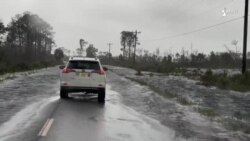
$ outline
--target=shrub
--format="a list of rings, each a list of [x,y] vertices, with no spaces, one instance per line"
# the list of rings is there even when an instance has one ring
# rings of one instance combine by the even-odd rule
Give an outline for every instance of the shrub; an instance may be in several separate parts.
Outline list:
[[[204,85],[210,86],[215,84],[217,81],[217,77],[214,76],[212,71],[210,70],[212,69],[208,69],[205,73],[205,74],[201,76],[201,81],[202,81]]]
[[[222,89],[230,89],[243,92],[248,91],[250,91],[250,72],[247,72],[243,75],[240,74],[232,76],[228,76],[226,72],[225,72],[222,74],[218,74],[214,75],[211,70],[208,70],[202,77],[201,75],[201,80],[203,85],[210,86],[216,86]]]
[[[230,85],[230,79],[228,77],[222,76],[221,77],[217,77],[219,78],[217,83],[219,84],[217,84],[218,86],[219,87],[223,89],[227,89]]]
[[[245,74],[241,76],[239,80],[240,84],[250,86],[250,72],[246,72]]]
[[[7,68],[6,70],[7,66],[5,63],[0,63],[0,75],[6,73],[7,72]]]
[[[144,74],[142,74],[140,69],[138,69],[135,75],[142,76]]]
[[[184,97],[178,96],[176,100],[178,100],[176,101],[183,105],[192,105],[192,102],[187,99]]]
[[[195,109],[196,111],[202,115],[213,118],[217,116],[218,116],[220,115],[213,110],[214,109],[202,107],[199,107]]]
[[[41,62],[29,63],[22,62],[15,64],[9,64],[5,63],[1,62],[3,63],[0,62],[0,75],[10,72],[11,73],[22,71],[25,71],[35,69],[40,69],[42,68],[57,65],[55,64],[58,64],[53,61],[49,62],[43,61],[45,62]]]

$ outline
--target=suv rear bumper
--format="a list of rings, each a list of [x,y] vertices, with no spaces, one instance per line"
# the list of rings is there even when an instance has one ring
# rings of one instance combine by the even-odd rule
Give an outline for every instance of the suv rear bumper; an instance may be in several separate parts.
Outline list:
[[[97,93],[101,90],[106,89],[103,87],[83,87],[69,86],[61,86],[61,91],[64,91],[68,93],[73,92],[80,92],[93,93]]]

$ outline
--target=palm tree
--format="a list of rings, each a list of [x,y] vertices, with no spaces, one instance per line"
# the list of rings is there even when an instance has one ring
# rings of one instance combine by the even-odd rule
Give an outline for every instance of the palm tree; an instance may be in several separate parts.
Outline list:
[[[133,45],[135,40],[134,35],[134,33],[129,31],[122,31],[121,34],[121,44],[123,47],[123,54],[125,54],[126,46],[127,44],[128,48],[128,57],[130,61],[131,55],[131,48]]]
[[[125,57],[126,43],[126,31],[122,31],[121,34],[121,45],[124,47],[122,49],[123,53],[123,57]]]
[[[83,39],[80,39],[79,42],[80,44],[80,48],[79,52],[80,50],[80,55],[84,55],[82,54],[83,52],[83,48],[87,43],[88,42]]]

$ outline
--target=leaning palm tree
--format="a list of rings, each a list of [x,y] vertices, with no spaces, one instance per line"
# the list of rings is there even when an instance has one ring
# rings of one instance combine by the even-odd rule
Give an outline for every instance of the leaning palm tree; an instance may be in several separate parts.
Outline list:
[[[83,48],[86,44],[87,46],[87,42],[83,39],[81,39],[79,40],[80,46],[79,52],[80,51],[79,55],[82,56],[83,54],[84,53],[85,53]]]

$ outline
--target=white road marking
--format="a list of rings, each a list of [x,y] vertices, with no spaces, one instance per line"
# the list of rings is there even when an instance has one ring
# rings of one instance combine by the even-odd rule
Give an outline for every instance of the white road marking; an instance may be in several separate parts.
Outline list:
[[[49,120],[48,118],[47,120],[38,134],[38,136],[41,136],[42,133],[45,128],[46,127]]]
[[[38,135],[38,136],[42,136],[42,137],[46,136],[49,130],[50,129],[52,124],[53,124],[54,119],[48,119],[45,123],[41,130],[40,131]]]

